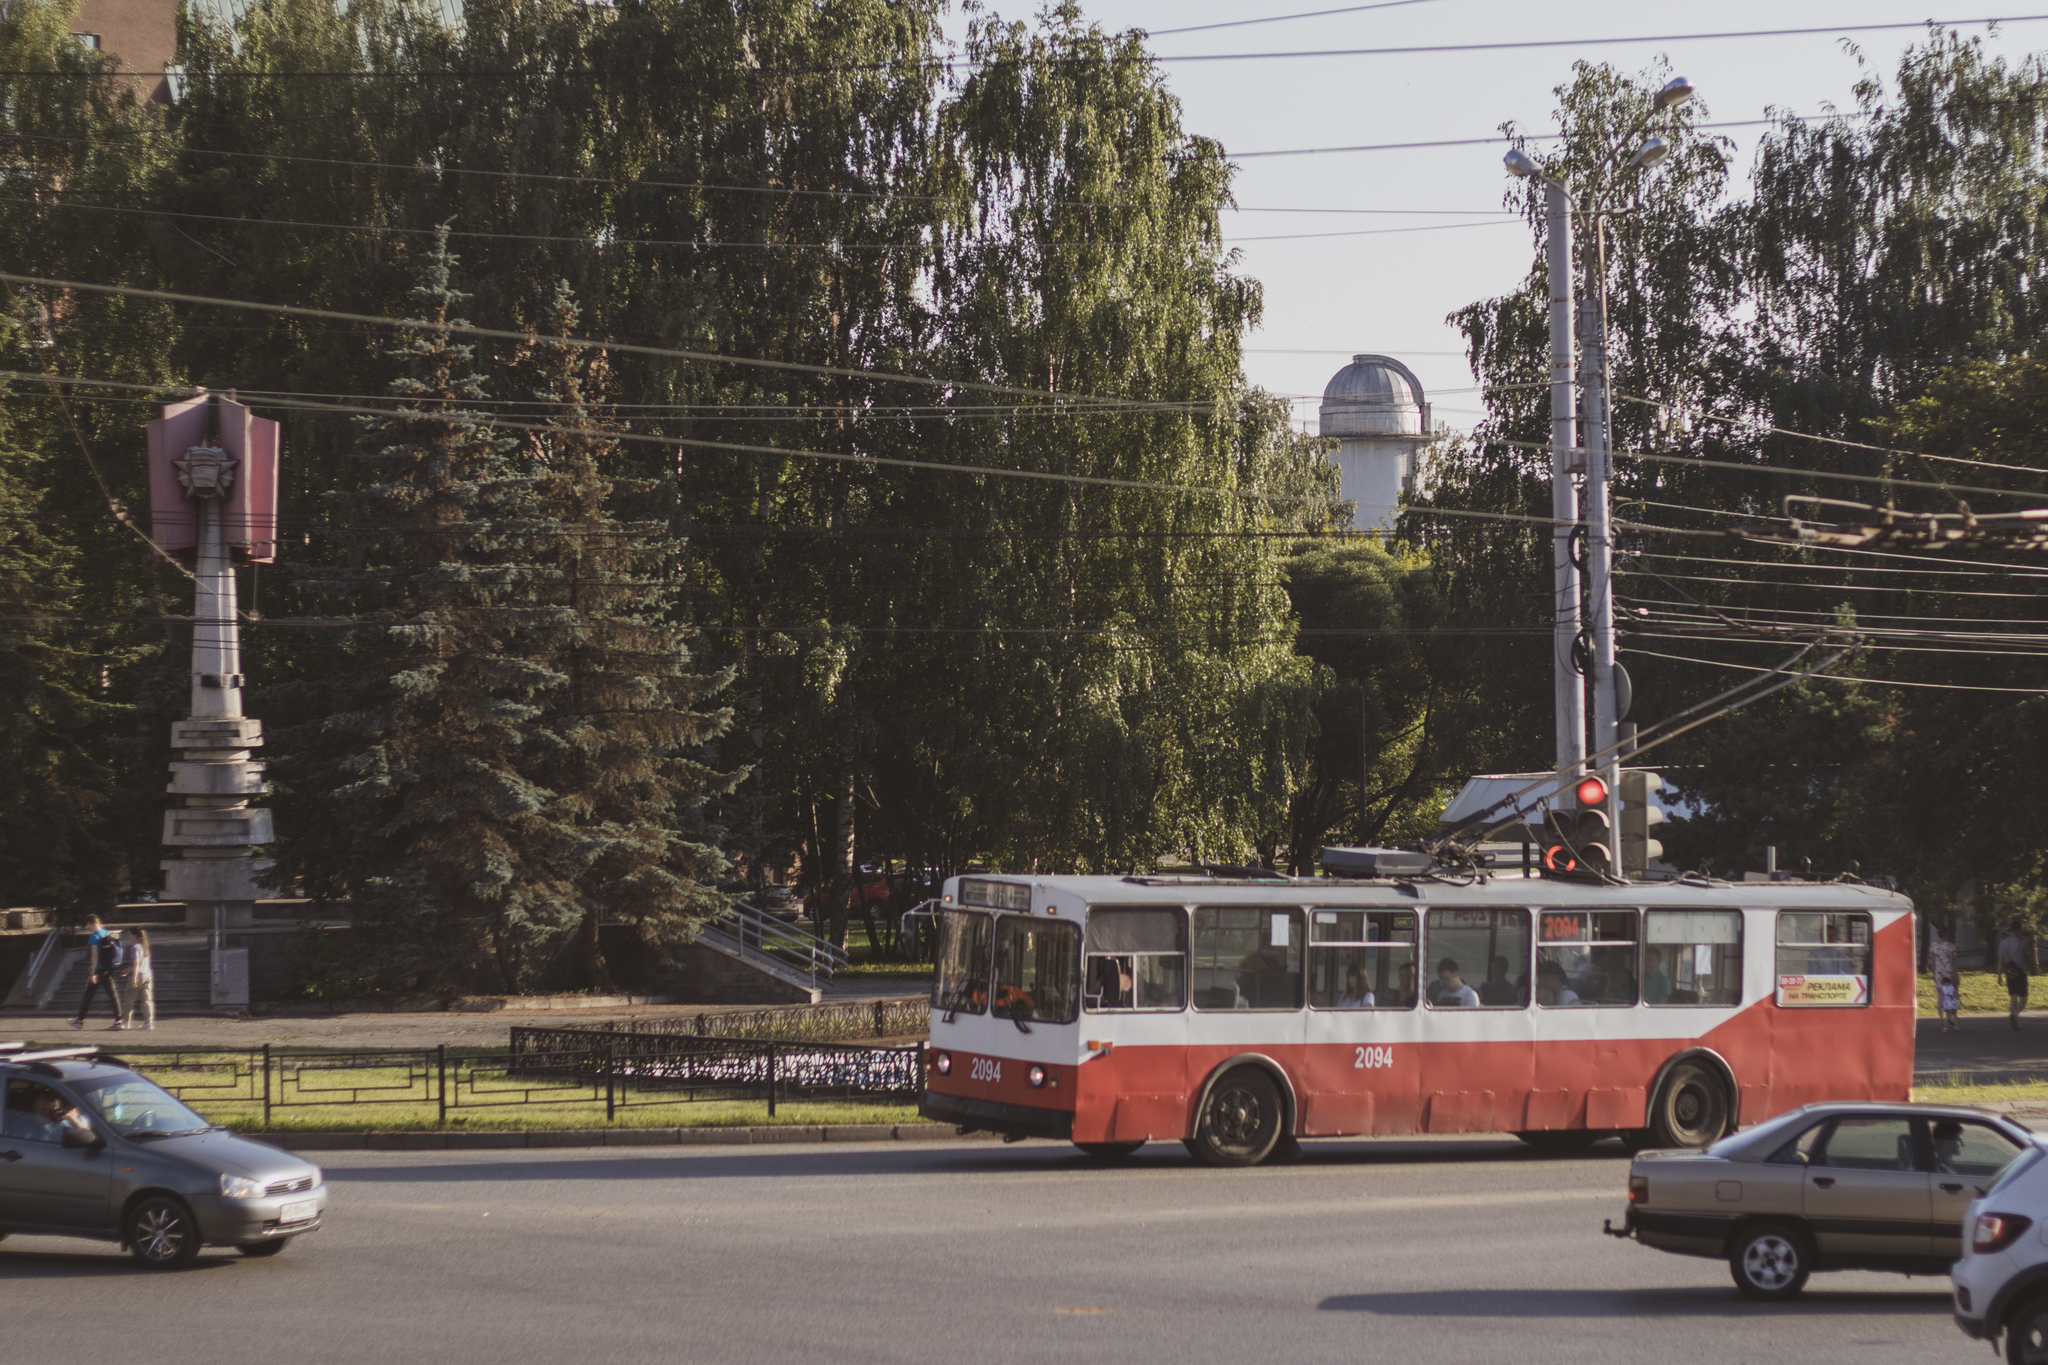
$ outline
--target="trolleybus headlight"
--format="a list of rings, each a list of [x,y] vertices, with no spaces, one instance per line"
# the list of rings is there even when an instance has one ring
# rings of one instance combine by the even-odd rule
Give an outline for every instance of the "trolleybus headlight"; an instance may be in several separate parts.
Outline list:
[[[2000,1251],[2010,1246],[2032,1225],[2031,1220],[2023,1216],[2009,1214],[1985,1213],[1978,1216],[1973,1230],[1972,1250],[1980,1254]]]
[[[1033,1065],[1027,1073],[1030,1085],[1035,1088],[1043,1087],[1048,1079],[1048,1073],[1045,1067],[1041,1065]]]
[[[935,1054],[934,1066],[939,1075],[949,1075],[952,1065],[952,1059],[949,1052],[941,1051]]]

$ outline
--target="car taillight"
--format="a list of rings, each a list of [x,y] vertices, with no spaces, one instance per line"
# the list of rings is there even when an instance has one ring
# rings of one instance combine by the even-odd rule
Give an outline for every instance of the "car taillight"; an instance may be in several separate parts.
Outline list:
[[[1978,1216],[1972,1233],[1972,1251],[1980,1254],[2000,1251],[2010,1246],[2032,1225],[2030,1219],[2017,1215],[1993,1213],[1985,1213]]]
[[[1035,1088],[1042,1088],[1048,1080],[1048,1071],[1043,1065],[1033,1065],[1027,1074],[1030,1085]]]
[[[1647,1176],[1631,1175],[1629,1182],[1629,1203],[1634,1204],[1646,1203],[1649,1197],[1649,1182]]]
[[[952,1065],[952,1059],[949,1053],[944,1051],[940,1051],[935,1054],[933,1066],[939,1075],[949,1075]]]

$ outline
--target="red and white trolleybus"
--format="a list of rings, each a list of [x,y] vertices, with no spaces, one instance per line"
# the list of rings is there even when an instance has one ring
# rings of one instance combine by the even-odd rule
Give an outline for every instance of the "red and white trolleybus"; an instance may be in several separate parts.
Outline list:
[[[1702,1146],[1730,1130],[1819,1099],[1908,1099],[1914,1052],[1915,979],[1912,904],[1903,896],[1859,883],[1680,881],[1607,885],[1481,874],[1471,878],[1241,879],[1205,876],[957,876],[943,888],[923,1114],[968,1128],[1066,1140],[1102,1156],[1129,1153],[1148,1140],[1180,1139],[1205,1162],[1250,1165],[1300,1137],[1505,1131],[1559,1146],[1616,1133],[1637,1144]]]

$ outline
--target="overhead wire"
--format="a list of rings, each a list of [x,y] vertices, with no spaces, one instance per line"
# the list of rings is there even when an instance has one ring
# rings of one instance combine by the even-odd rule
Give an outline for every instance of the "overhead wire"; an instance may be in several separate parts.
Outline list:
[[[1785,436],[1840,447],[1878,453],[1901,455],[1918,460],[1939,461],[1967,466],[2030,474],[2037,476],[2048,475],[2048,470],[2040,467],[2015,465],[1886,446],[1815,434],[1768,424],[1759,425],[1745,420],[1706,413],[1689,413],[1688,417],[1756,430],[1766,434]],[[1638,405],[1663,408],[1671,405],[1616,391],[1613,396]]]
[[[1828,680],[1867,685],[1933,689],[1940,690],[2036,695],[2048,695],[2048,688],[2029,688],[1926,682],[1824,673],[1814,673],[1807,676]],[[1744,672],[1768,672],[1772,670],[1757,666],[1678,655],[1643,649],[1627,648],[1622,651],[1641,656]]]
[[[602,251],[617,247],[700,249],[777,249],[851,251],[928,251],[939,245],[931,240],[874,243],[868,242],[737,241],[728,239],[661,239],[605,237],[601,234],[531,234],[447,228],[447,235],[459,239],[578,244]],[[323,230],[432,237],[443,229],[266,218],[85,202],[63,197],[42,201],[0,195],[0,202],[79,211],[92,211],[144,217],[229,223],[247,227]],[[1407,234],[1516,224],[1520,219],[1503,216],[1497,220],[1319,232],[1220,237],[1222,242],[1256,242]],[[1107,239],[1087,236],[1078,240],[1098,243]]]
[[[41,287],[363,324],[416,332],[433,332],[527,343],[537,340],[578,350],[592,350],[846,378],[856,378],[1091,405],[1106,403],[1182,413],[1213,410],[1214,403],[1182,403],[1097,397],[979,381],[951,379],[849,366],[836,366],[577,337],[537,337],[534,332],[480,327],[468,323],[396,318],[343,311],[62,279],[0,271],[0,281]]]
[[[1623,46],[1646,44],[1797,37],[2048,21],[2048,13],[1966,18],[1651,34],[1503,40],[1479,42],[1207,53],[1144,54],[1143,61],[1155,63],[1206,63],[1358,57],[1407,56]],[[911,70],[954,71],[977,70],[1004,64],[1004,59],[988,60],[968,57],[782,66],[756,65],[734,73],[755,77],[779,77]],[[208,78],[274,78],[413,79],[426,74],[479,78],[490,77],[559,79],[560,72],[516,68],[496,69],[471,68],[441,72],[341,70],[216,70],[205,73]],[[1120,54],[1047,58],[1048,65],[1091,66],[1126,60]],[[40,70],[0,70],[0,76],[96,78],[99,73]]]

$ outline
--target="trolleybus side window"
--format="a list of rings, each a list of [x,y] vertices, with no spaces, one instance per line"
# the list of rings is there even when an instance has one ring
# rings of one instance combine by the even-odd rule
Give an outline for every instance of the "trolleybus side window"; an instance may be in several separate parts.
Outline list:
[[[1192,977],[1194,1004],[1198,1010],[1297,1010],[1302,1007],[1303,963],[1302,913],[1299,909],[1266,907],[1201,907],[1194,909]]]
[[[993,1014],[1017,1021],[1072,1022],[1078,1015],[1079,930],[1070,922],[1003,914],[996,921]]]
[[[1637,999],[1637,911],[1544,910],[1539,913],[1536,1002],[1544,1007],[1600,1006],[1632,1006]]]
[[[1187,968],[1187,917],[1180,908],[1093,908],[1089,911],[1084,986],[1085,1006],[1090,1010],[1179,1010],[1185,1007]]]
[[[1514,1008],[1528,1004],[1530,985],[1530,918],[1527,910],[1447,909],[1427,911],[1426,965],[1430,972],[1423,991],[1431,1008],[1483,1007]]]
[[[1776,1000],[1781,1007],[1866,1006],[1870,1000],[1872,924],[1870,915],[1863,912],[1780,911],[1777,917]]]
[[[1316,909],[1310,913],[1309,1002],[1317,1009],[1411,1009],[1416,1001],[1417,914],[1413,911],[1347,911]]]
[[[948,1014],[985,1012],[988,1003],[992,932],[991,916],[982,912],[946,911],[940,916],[936,967],[931,1008]]]
[[[1648,1006],[1737,1005],[1742,997],[1741,911],[1654,910],[1645,912],[1642,998]]]

